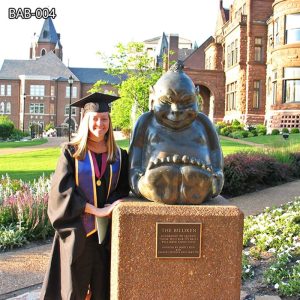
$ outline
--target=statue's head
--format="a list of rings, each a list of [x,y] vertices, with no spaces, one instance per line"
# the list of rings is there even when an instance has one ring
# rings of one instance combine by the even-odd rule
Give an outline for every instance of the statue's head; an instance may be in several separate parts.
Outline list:
[[[169,69],[157,82],[152,89],[150,95],[150,107],[154,112],[155,118],[160,124],[173,129],[181,129],[190,125],[196,118],[198,111],[197,98],[195,86],[191,79],[183,71],[183,63],[178,62]]]

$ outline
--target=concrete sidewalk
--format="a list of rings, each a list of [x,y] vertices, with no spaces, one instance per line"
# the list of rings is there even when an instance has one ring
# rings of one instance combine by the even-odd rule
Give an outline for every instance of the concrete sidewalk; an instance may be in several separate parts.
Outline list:
[[[33,244],[20,250],[16,250],[0,253],[0,300],[6,299],[23,300],[36,300],[39,296],[39,292],[48,263],[51,247],[51,240],[47,243],[42,245]],[[219,200],[222,204],[235,205],[244,212],[245,216],[258,214],[266,207],[278,206],[294,200],[295,198],[300,196],[300,180],[270,188],[257,192],[244,195],[227,200],[219,196]],[[214,201],[208,204],[214,204]]]

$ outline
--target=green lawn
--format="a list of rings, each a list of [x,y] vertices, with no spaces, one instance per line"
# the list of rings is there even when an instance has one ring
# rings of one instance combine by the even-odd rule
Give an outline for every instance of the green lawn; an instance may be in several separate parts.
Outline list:
[[[259,144],[263,144],[274,147],[288,147],[299,144],[300,146],[300,134],[290,134],[288,139],[286,140],[285,141],[282,135],[269,135],[252,137],[243,139],[243,140],[253,142]]]
[[[0,156],[0,175],[7,174],[14,179],[21,179],[26,181],[30,181],[43,175],[48,176],[52,173],[56,166],[57,160],[61,151],[61,148],[51,148],[47,149],[15,154],[3,155]]]
[[[0,175],[4,175],[7,173],[11,178],[16,179],[21,179],[25,181],[31,181],[38,177],[43,175],[48,176],[54,171],[57,163],[58,158],[61,152],[61,148],[50,148],[46,149],[40,150],[23,153],[4,155],[0,155]],[[221,140],[221,143],[224,155],[227,155],[238,151],[245,150],[249,150],[252,146],[243,145],[234,141]],[[129,144],[128,138],[123,140],[118,140],[116,143],[124,149],[128,150]]]
[[[40,139],[38,139],[30,141],[24,141],[6,142],[0,142],[0,149],[7,148],[14,148],[23,147],[39,145],[46,143],[48,140],[44,138]]]
[[[223,153],[224,156],[238,152],[243,151],[247,151],[252,149],[255,147],[248,145],[242,144],[237,141],[233,141],[222,139],[222,136],[220,139],[221,146]]]

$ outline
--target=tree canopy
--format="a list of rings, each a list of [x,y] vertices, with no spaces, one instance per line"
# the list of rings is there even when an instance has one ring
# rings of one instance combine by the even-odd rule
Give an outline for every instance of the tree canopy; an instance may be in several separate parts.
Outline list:
[[[112,121],[115,127],[127,130],[132,128],[136,120],[140,115],[148,110],[148,106],[150,87],[153,86],[162,74],[162,68],[154,68],[154,62],[152,57],[150,57],[144,47],[144,43],[131,42],[126,45],[120,43],[116,46],[115,51],[111,56],[107,57],[103,54],[102,57],[107,67],[107,73],[119,77],[121,82],[119,85],[115,85],[121,98],[113,103],[111,113]],[[105,83],[100,81],[94,84],[92,91],[101,91],[101,86]]]

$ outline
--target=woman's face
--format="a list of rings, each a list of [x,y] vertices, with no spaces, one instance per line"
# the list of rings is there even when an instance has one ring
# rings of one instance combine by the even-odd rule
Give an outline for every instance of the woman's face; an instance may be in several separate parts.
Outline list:
[[[89,137],[96,139],[100,141],[104,139],[105,134],[108,132],[109,126],[109,117],[108,112],[89,112],[90,116],[89,121]]]

